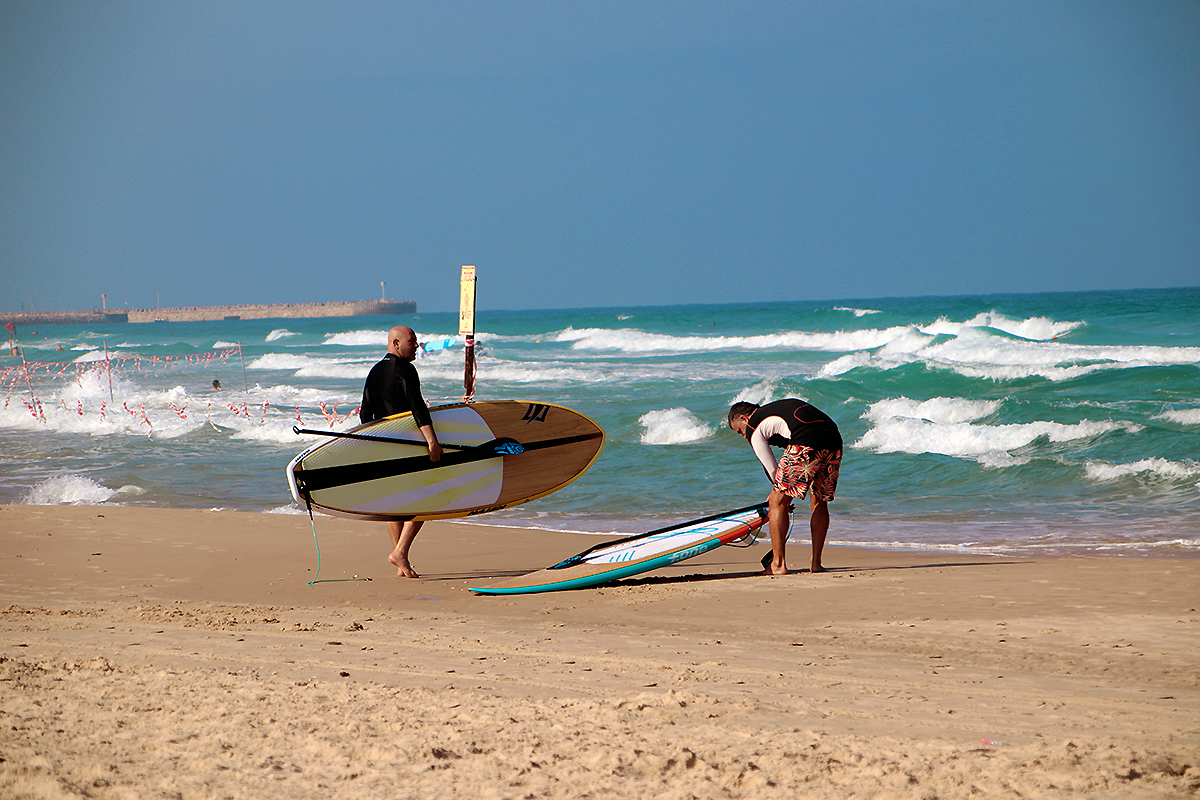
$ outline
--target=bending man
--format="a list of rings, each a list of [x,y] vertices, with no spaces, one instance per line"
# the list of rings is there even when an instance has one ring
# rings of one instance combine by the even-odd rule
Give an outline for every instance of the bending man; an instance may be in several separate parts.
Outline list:
[[[768,574],[783,575],[788,573],[785,551],[793,498],[802,498],[811,490],[811,512],[810,525],[812,548],[809,571],[816,573],[825,571],[820,561],[829,523],[828,502],[834,499],[842,455],[842,439],[836,424],[830,417],[806,402],[796,399],[785,399],[762,406],[747,402],[736,402],[729,410],[728,425],[749,441],[772,483],[773,488],[768,497],[769,511],[768,520],[772,545],[771,561],[762,560]],[[770,446],[785,447],[784,453],[777,463]]]
[[[388,332],[388,354],[372,368],[366,380],[360,411],[360,420],[363,424],[392,415],[411,411],[414,419],[427,444],[430,460],[437,463],[442,457],[442,448],[437,439],[428,408],[421,394],[419,375],[411,362],[415,359],[418,346],[416,333],[408,326],[396,326]],[[397,576],[415,578],[419,576],[410,563],[408,555],[412,542],[422,526],[422,521],[390,521],[386,523],[393,547],[388,560],[398,569]]]

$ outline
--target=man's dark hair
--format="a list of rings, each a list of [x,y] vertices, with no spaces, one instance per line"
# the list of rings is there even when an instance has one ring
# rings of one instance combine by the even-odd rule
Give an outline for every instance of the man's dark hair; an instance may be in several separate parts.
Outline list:
[[[744,401],[740,401],[733,404],[730,408],[728,414],[727,421],[730,425],[735,417],[744,415],[749,416],[753,415],[760,407],[756,404]]]

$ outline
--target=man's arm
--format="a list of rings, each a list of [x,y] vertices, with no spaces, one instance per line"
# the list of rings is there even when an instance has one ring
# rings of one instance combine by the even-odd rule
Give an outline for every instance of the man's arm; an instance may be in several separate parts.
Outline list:
[[[432,424],[420,426],[420,431],[425,439],[428,447],[431,461],[436,462],[440,461],[443,451],[441,446],[438,441]]]
[[[761,426],[751,434],[750,441],[751,445],[756,455],[762,464],[769,477],[773,477],[777,463],[773,453]]]
[[[425,440],[429,449],[431,461],[436,462],[440,460],[443,452],[441,445],[438,441],[428,407],[422,396],[419,376],[415,368],[409,362],[399,361],[399,375],[407,405],[411,412],[412,416]]]

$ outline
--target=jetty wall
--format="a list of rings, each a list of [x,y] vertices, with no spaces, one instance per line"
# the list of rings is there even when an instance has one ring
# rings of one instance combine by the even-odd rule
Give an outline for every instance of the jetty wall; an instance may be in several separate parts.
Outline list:
[[[37,312],[0,312],[0,325],[11,323],[18,327],[55,324],[89,324],[202,321],[253,319],[325,318],[354,316],[411,314],[416,312],[416,301],[365,300],[341,302],[279,304],[254,304],[137,309],[127,309],[120,311],[94,309],[81,311]]]

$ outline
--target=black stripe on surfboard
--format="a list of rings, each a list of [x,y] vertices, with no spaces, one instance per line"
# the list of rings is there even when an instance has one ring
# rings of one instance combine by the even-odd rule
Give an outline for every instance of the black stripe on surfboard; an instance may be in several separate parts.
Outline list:
[[[602,431],[587,434],[527,443],[521,443],[509,438],[500,438],[479,445],[454,452],[444,453],[438,462],[432,462],[427,454],[387,460],[325,467],[309,470],[297,469],[295,473],[297,488],[303,493],[310,496],[314,492],[345,485],[415,473],[427,470],[460,465],[508,455],[518,455],[528,452],[568,445],[603,437]]]

